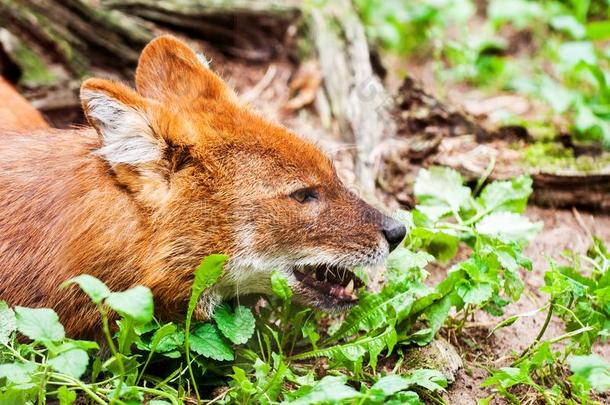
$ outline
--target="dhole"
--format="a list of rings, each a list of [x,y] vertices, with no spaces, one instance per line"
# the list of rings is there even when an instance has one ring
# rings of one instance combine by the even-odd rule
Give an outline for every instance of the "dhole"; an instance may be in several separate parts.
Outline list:
[[[10,84],[0,77],[0,106],[0,131],[13,130],[33,130],[37,129],[48,128],[48,126],[42,115],[23,98]]]
[[[356,300],[351,289],[362,285],[350,270],[356,266],[378,265],[405,235],[405,226],[364,203],[341,184],[331,163],[317,147],[284,128],[266,121],[239,103],[233,91],[197,57],[191,49],[173,37],[163,36],[151,42],[142,52],[136,74],[136,91],[120,83],[99,79],[87,79],[80,88],[83,107],[92,129],[47,130],[23,136],[8,133],[0,136],[0,298],[12,305],[55,308],[71,337],[92,336],[100,318],[86,296],[75,287],[60,292],[60,283],[83,272],[101,279],[117,292],[141,283],[152,289],[159,318],[177,318],[185,312],[194,269],[205,255],[224,252],[230,256],[222,280],[198,302],[197,317],[206,318],[221,299],[239,294],[270,292],[270,274],[275,268],[285,273],[299,302],[327,310],[342,309]]]

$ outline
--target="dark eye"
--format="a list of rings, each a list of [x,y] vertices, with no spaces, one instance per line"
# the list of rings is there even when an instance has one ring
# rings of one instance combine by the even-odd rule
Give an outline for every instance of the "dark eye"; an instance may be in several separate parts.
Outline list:
[[[290,197],[302,204],[314,201],[319,199],[319,195],[317,191],[311,188],[304,188],[296,191],[290,194]]]

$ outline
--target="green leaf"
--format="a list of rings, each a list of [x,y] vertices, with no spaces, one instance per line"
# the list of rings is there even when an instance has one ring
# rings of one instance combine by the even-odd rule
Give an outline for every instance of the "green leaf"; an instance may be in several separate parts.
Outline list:
[[[388,326],[384,331],[374,337],[369,333],[347,343],[342,344],[298,354],[292,357],[295,360],[300,360],[318,357],[326,357],[337,361],[346,366],[353,367],[362,359],[365,354],[368,354],[371,367],[375,368],[377,357],[384,349],[391,351],[396,343],[397,337],[396,331],[392,326]]]
[[[282,385],[287,376],[291,374],[289,368],[283,361],[280,355],[274,353],[272,354],[273,362],[273,367],[259,358],[257,358],[253,366],[258,387],[259,392],[255,399],[259,401],[263,404],[275,404],[280,395],[282,390]]]
[[[240,305],[236,308],[234,313],[232,312],[227,304],[222,304],[216,309],[214,317],[217,325],[223,335],[233,342],[235,344],[243,344],[247,342],[254,333],[255,325],[255,319],[250,309]]]
[[[176,344],[175,348],[174,346],[168,345],[169,337],[176,335],[176,327],[173,323],[169,323],[164,325],[160,328],[154,333],[149,347],[149,351],[152,352],[160,351],[161,352],[173,350],[181,345],[183,343]]]
[[[282,273],[277,270],[274,270],[271,276],[271,284],[272,290],[278,297],[284,301],[290,300],[293,294],[291,289],[286,278]]]
[[[394,397],[390,400],[385,402],[386,405],[425,405],[425,403],[420,400],[419,396],[416,392],[412,391],[403,391],[394,395]]]
[[[610,363],[599,356],[594,354],[589,355],[577,356],[572,356],[569,360],[571,370],[577,378],[581,378],[586,381],[590,387],[599,392],[605,392],[610,390]]]
[[[533,22],[537,23],[545,16],[545,12],[540,3],[524,0],[504,0],[502,1],[494,1],[490,2],[487,12],[488,17],[494,22],[509,21],[519,29],[523,29]]]
[[[317,349],[317,343],[320,339],[320,336],[317,330],[317,326],[314,320],[310,319],[302,324],[301,330],[303,337],[307,337],[311,343],[314,349]]]
[[[81,289],[88,295],[95,304],[99,304],[106,298],[110,296],[111,292],[109,288],[100,280],[92,276],[85,274],[83,274],[68,280],[62,284],[62,288],[71,284],[78,284]]]
[[[293,405],[302,405],[330,403],[343,403],[348,400],[358,398],[364,395],[347,385],[347,378],[343,376],[327,376],[311,387],[304,386],[293,394],[298,395],[298,397],[289,403]]]
[[[587,23],[586,28],[586,34],[588,39],[595,40],[605,40],[610,39],[610,20],[606,19],[607,20],[594,21]]]
[[[386,397],[409,388],[410,384],[405,377],[397,375],[389,375],[381,378],[369,389],[374,390],[378,390],[382,392]]]
[[[427,294],[416,301],[413,306],[413,312],[418,314],[421,310],[428,320],[430,327],[415,334],[411,341],[420,345],[426,345],[431,341],[442,326],[448,317],[451,307],[456,307],[459,311],[463,306],[463,302],[461,298],[457,293],[455,289],[458,282],[466,276],[466,272],[460,269],[454,269],[448,273],[447,278],[437,285],[434,293]]]
[[[163,400],[151,400],[146,404],[151,405],[171,405],[171,403]]]
[[[467,206],[470,200],[471,192],[468,187],[463,186],[463,178],[457,171],[448,168],[435,166],[428,169],[421,169],[418,173],[414,187],[414,193],[420,205],[418,209],[426,214],[433,220],[441,217],[448,213],[457,212],[462,208]]]
[[[224,339],[217,327],[209,323],[206,323],[199,326],[190,336],[190,349],[196,353],[209,358],[220,361],[229,361],[234,359],[233,351],[229,344]]]
[[[463,301],[468,304],[479,305],[484,303],[488,301],[491,297],[493,293],[493,289],[491,285],[486,283],[480,283],[472,284],[467,282],[459,285],[457,289],[458,294],[462,297]]]
[[[113,397],[122,399],[119,401],[112,401],[112,403],[118,402],[122,405],[139,405],[143,404],[144,394],[137,387],[126,384],[122,384],[119,390],[119,386],[110,391],[108,397],[112,398]]]
[[[16,363],[0,364],[0,379],[5,378],[9,381],[15,384],[22,384],[30,382],[32,378],[32,375],[37,368],[37,364],[29,362],[27,363]]]
[[[183,331],[179,331],[174,333],[173,333],[163,337],[160,341],[156,349],[157,352],[167,354],[165,353],[173,351],[184,345],[185,335]]]
[[[136,322],[133,318],[129,317],[125,317],[115,322],[119,325],[118,331],[115,336],[118,343],[118,347],[117,348],[119,352],[127,356],[131,355],[131,348],[133,344],[137,344],[141,342],[141,339],[136,332],[134,325]]]
[[[95,355],[93,363],[91,367],[90,379],[92,382],[96,382],[99,376],[102,371],[102,361],[100,357]]]
[[[73,349],[81,349],[86,351],[93,350],[100,350],[98,343],[92,341],[78,340],[69,340],[62,343],[54,348],[54,352],[58,353],[66,351]]]
[[[591,64],[597,64],[597,58],[593,44],[587,41],[575,41],[573,42],[564,42],[559,47],[558,52],[560,60],[568,67],[573,67],[581,61]]]
[[[457,294],[456,292],[451,292],[438,301],[433,304],[427,309],[425,313],[430,325],[430,332],[424,339],[418,340],[416,343],[420,345],[429,343],[440,329],[448,317],[451,307],[455,306]]]
[[[542,222],[533,223],[527,218],[517,214],[506,212],[491,213],[476,224],[476,230],[481,234],[498,237],[504,240],[508,241],[524,243],[532,239],[542,228]]]
[[[551,18],[550,24],[553,28],[560,31],[567,32],[572,38],[577,39],[582,39],[585,35],[585,27],[572,15],[561,15]]]
[[[477,200],[484,208],[490,212],[498,212],[505,211],[517,213],[523,213],[527,204],[528,199],[532,191],[532,180],[530,176],[523,175],[511,180],[505,181],[495,181],[484,188]]]
[[[441,372],[437,370],[427,369],[416,369],[409,374],[406,378],[407,382],[411,385],[417,385],[430,391],[442,391],[447,385],[447,381]]]
[[[381,378],[369,389],[369,394],[383,393],[383,397],[388,397],[414,386],[419,386],[431,391],[440,391],[447,386],[447,380],[439,371],[426,369],[418,369],[411,372],[411,374],[405,377],[398,375],[389,375]],[[409,402],[398,402],[401,403],[411,403],[420,404],[419,399],[416,394],[415,397],[408,395]],[[381,401],[382,398],[377,398]]]
[[[534,316],[540,312],[545,307],[541,307],[534,310],[510,316],[499,323],[489,332],[489,335],[493,334],[498,329],[510,326],[514,323],[521,318]]]
[[[13,384],[8,384],[8,389],[0,391],[0,404],[31,405],[36,404],[39,397],[40,388],[36,383],[32,382],[17,385]]]
[[[58,389],[57,393],[57,397],[60,405],[72,405],[76,400],[77,396],[76,392],[72,391],[70,391],[66,386],[62,386]]]
[[[429,229],[418,227],[413,229],[409,236],[409,240],[413,241],[417,241],[420,247],[440,261],[445,262],[454,257],[457,252],[459,244],[459,240],[457,236],[433,229]]]
[[[540,81],[539,88],[540,95],[544,100],[550,104],[554,112],[558,114],[564,113],[574,101],[574,93],[569,90],[561,84],[547,76],[543,76]]]
[[[427,264],[434,261],[436,258],[427,252],[422,250],[415,252],[400,245],[392,252],[386,261],[387,272],[384,275],[386,280],[389,285],[397,285],[406,282],[411,283],[423,281],[427,277],[428,273],[425,268]]]
[[[59,321],[58,315],[52,309],[46,308],[39,308],[33,309],[18,306],[15,309],[17,329],[20,333],[33,340],[59,341],[65,338],[64,328]]]
[[[189,300],[187,315],[187,323],[190,323],[190,319],[202,292],[216,283],[223,273],[223,268],[228,256],[219,254],[215,254],[205,257],[195,271],[195,276],[192,287],[191,296]]]
[[[251,395],[256,393],[256,388],[252,382],[251,382],[249,377],[243,369],[234,365],[231,370],[235,373],[229,376],[234,380],[241,391],[247,394]]]
[[[87,354],[84,350],[78,349],[75,349],[62,353],[55,357],[48,360],[48,363],[57,371],[71,376],[78,379],[82,376],[86,370],[89,359]]]
[[[0,344],[7,344],[10,340],[11,335],[16,329],[16,320],[14,311],[3,301],[0,301]]]
[[[353,335],[360,330],[367,331],[367,332],[378,328],[385,324],[394,317],[402,318],[406,316],[409,312],[414,299],[414,291],[395,291],[392,287],[387,287],[377,294],[363,293],[357,305],[352,308],[338,329],[331,337],[329,341],[325,342],[334,341]]]
[[[135,373],[141,363],[140,364],[138,356],[127,356],[121,353],[116,353],[116,355],[112,356],[102,364],[102,367],[105,372],[110,372],[113,376],[117,377],[123,373],[126,375],[133,376],[133,374],[130,375],[130,371]],[[119,362],[122,362],[123,367],[122,369]]]
[[[415,268],[425,268],[430,262],[434,261],[434,257],[428,253],[423,251],[415,252],[400,246],[390,254],[386,262],[387,269],[391,271],[398,271],[403,272]]]
[[[153,297],[149,288],[142,286],[137,286],[122,292],[116,292],[112,293],[106,298],[105,303],[122,316],[130,318],[139,323],[147,323],[151,321],[153,317]]]

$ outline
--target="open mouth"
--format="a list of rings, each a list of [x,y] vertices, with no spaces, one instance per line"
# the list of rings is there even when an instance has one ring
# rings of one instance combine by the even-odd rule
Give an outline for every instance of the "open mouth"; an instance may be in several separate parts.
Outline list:
[[[322,265],[315,266],[305,266],[301,268],[295,269],[294,274],[297,280],[303,285],[339,302],[346,303],[352,303],[357,301],[357,297],[355,291],[365,284],[350,270],[346,268]]]

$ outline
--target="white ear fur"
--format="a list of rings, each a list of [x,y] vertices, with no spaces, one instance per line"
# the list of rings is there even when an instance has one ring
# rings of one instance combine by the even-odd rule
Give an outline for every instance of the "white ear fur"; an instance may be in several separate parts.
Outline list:
[[[87,115],[102,136],[103,146],[95,152],[113,165],[118,164],[125,164],[136,165],[142,163],[161,160],[161,146],[155,137],[147,119],[145,115],[139,111],[122,103],[116,99],[101,91],[84,90],[81,95],[82,100],[87,106]]]

